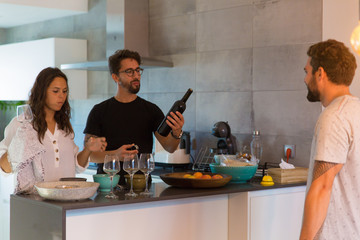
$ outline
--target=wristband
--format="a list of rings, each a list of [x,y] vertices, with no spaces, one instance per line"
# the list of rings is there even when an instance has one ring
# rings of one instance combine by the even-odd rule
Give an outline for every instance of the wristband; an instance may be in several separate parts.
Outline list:
[[[171,131],[171,134],[173,138],[177,139],[181,139],[183,133],[182,129],[179,135],[180,136],[175,136],[173,133],[173,131]]]

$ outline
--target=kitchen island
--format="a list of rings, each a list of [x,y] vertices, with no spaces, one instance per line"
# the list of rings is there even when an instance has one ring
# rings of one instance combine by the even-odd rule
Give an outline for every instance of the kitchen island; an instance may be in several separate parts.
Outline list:
[[[86,240],[97,239],[154,239],[175,240],[179,239],[196,240],[202,239],[206,240],[265,239],[289,240],[298,238],[301,225],[303,205],[305,196],[305,184],[277,184],[269,187],[265,187],[255,182],[240,184],[230,183],[223,187],[206,189],[191,189],[175,188],[161,182],[151,184],[152,197],[125,198],[124,192],[117,192],[119,199],[114,200],[105,198],[105,194],[99,192],[89,199],[81,201],[73,201],[67,202],[46,200],[37,195],[11,195],[10,205],[11,225],[10,235],[12,240],[34,239],[39,240],[60,239],[75,240],[82,239]]]

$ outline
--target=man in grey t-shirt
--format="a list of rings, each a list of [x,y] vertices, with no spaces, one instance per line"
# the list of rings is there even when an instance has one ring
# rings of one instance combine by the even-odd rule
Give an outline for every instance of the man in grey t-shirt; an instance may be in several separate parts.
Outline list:
[[[309,239],[325,239],[329,240],[348,239],[360,239],[360,206],[359,202],[360,190],[360,100],[350,94],[349,87],[354,77],[356,66],[356,61],[354,56],[344,44],[335,40],[329,40],[312,45],[307,52],[309,58],[304,69],[306,74],[304,81],[308,89],[307,99],[312,102],[320,101],[325,108],[319,117],[315,129],[312,144],[308,185],[300,240]]]

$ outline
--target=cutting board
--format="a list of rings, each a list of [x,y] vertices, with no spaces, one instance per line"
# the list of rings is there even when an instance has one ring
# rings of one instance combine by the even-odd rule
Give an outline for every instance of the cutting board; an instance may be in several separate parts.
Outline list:
[[[287,169],[275,168],[271,168],[267,170],[267,174],[270,175],[275,183],[294,183],[305,182],[307,181],[308,173],[308,168],[299,167],[295,167],[295,169]]]

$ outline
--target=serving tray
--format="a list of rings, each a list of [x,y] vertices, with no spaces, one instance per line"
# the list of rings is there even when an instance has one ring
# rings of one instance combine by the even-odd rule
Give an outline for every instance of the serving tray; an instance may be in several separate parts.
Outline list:
[[[167,184],[175,187],[186,188],[212,188],[221,187],[227,184],[232,178],[232,176],[224,174],[217,174],[223,177],[224,178],[216,179],[204,179],[186,178],[182,177],[186,174],[191,174],[193,173],[185,172],[178,172],[174,173],[169,173],[160,175],[160,178]],[[211,176],[216,175],[216,174],[212,173],[205,173]]]

